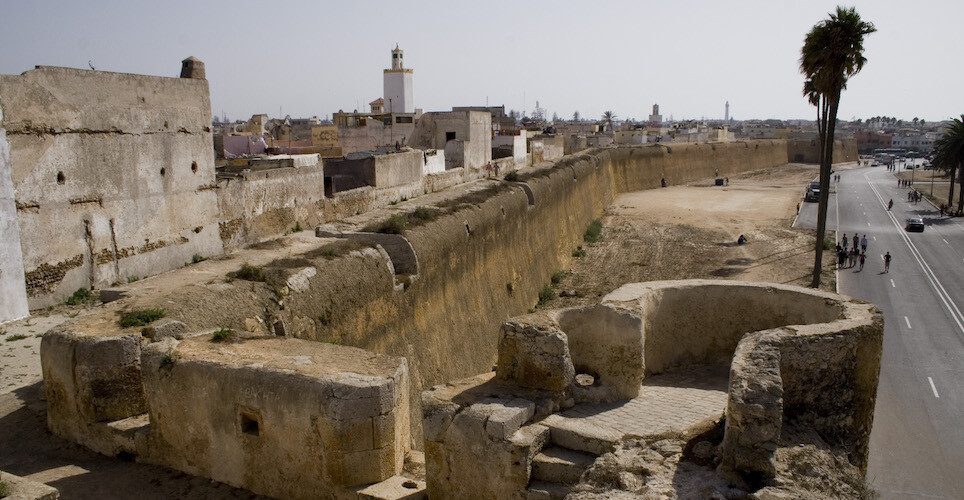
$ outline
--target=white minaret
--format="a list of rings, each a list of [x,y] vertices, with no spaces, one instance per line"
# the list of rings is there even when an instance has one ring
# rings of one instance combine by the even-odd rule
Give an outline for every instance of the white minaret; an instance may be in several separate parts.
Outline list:
[[[727,100],[725,103],[725,116],[724,121],[729,123],[730,119],[730,104]]]
[[[392,52],[391,69],[384,69],[384,83],[384,109],[386,113],[414,113],[413,69],[404,68],[403,52],[397,45]]]

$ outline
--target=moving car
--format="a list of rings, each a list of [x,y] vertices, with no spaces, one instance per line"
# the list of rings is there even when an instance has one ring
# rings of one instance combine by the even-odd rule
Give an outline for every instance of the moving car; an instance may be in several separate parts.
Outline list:
[[[918,217],[913,218],[908,218],[906,221],[906,230],[909,232],[923,232],[925,227],[923,219]]]
[[[809,185],[805,194],[804,201],[807,202],[815,202],[819,201],[820,191],[820,185],[819,181],[812,181]]]

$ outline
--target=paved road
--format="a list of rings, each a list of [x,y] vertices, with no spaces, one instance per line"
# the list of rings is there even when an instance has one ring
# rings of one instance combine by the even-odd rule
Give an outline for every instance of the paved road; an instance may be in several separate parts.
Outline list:
[[[885,315],[884,348],[871,446],[868,482],[885,498],[964,498],[964,314],[964,230],[963,221],[940,218],[932,206],[924,202],[916,204],[906,202],[906,189],[898,189],[896,178],[883,167],[866,167],[840,171],[842,179],[831,193],[828,229],[837,227],[839,235],[868,234],[867,263],[863,271],[844,269],[837,272],[839,292],[877,304]],[[923,217],[927,226],[923,233],[908,233],[903,229],[904,219],[913,216]],[[815,203],[802,208],[796,225],[807,227],[815,217]],[[882,274],[882,254],[889,251],[893,257],[890,273]],[[894,209],[888,213],[885,206],[889,199],[894,199]]]

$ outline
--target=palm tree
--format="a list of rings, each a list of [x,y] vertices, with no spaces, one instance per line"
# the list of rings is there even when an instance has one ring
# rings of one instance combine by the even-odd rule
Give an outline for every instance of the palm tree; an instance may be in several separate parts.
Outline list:
[[[821,151],[820,178],[820,191],[814,265],[811,286],[815,288],[820,286],[826,224],[829,186],[835,129],[841,94],[849,79],[858,73],[866,63],[863,44],[865,36],[876,31],[873,24],[863,21],[854,8],[838,7],[829,18],[816,24],[806,36],[801,52],[800,68],[806,79],[804,84],[803,93],[810,103],[816,105],[818,117],[818,127]]]
[[[964,115],[959,119],[955,119],[946,127],[942,136],[935,141],[934,156],[935,165],[942,169],[947,170],[949,174],[950,184],[948,199],[948,210],[953,207],[955,184],[955,178],[964,174]],[[959,193],[958,208],[957,212],[961,213],[964,208],[964,186]]]
[[[602,116],[602,120],[609,125],[609,129],[612,130],[614,121],[617,117],[615,113],[611,111],[605,111]]]

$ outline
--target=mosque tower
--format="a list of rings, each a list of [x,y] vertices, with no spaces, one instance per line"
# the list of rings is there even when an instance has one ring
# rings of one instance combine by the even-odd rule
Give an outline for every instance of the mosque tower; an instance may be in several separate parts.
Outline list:
[[[397,45],[392,53],[391,69],[385,69],[383,76],[383,90],[384,108],[386,113],[415,113],[413,86],[413,69],[404,67],[403,52]]]

